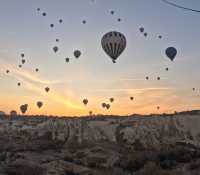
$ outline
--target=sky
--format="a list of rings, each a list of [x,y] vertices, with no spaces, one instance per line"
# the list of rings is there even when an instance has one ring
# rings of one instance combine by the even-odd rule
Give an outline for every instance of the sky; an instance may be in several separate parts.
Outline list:
[[[87,115],[90,110],[95,114],[129,115],[135,113],[145,114],[154,113],[170,113],[176,111],[200,109],[200,61],[199,57],[200,43],[200,21],[199,23],[200,13],[185,11],[166,4],[161,0],[45,0],[0,0],[0,20],[1,24],[0,31],[0,110],[8,113],[12,110],[20,112],[19,107],[23,104],[29,104],[27,114],[39,115],[78,116]],[[127,46],[115,65],[101,47],[101,39],[104,34],[111,31],[118,31],[125,35],[127,42]],[[200,9],[200,2],[196,0],[172,0],[170,1],[191,8]],[[179,51],[174,62],[170,61],[165,54],[166,47],[174,46]],[[101,102],[108,103],[112,96],[115,100],[109,111],[101,108]],[[26,62],[21,69],[17,66],[21,63],[20,53],[25,53]],[[78,60],[74,58],[73,53],[77,48],[82,54]],[[146,38],[138,31],[143,26],[148,34]],[[43,101],[43,107],[39,110],[36,105],[37,101]],[[54,46],[58,46],[59,50],[56,54],[51,50]],[[90,101],[85,107],[82,102],[85,97]],[[49,93],[45,92],[44,87],[50,87]],[[66,57],[70,57],[70,63],[65,62]],[[41,12],[46,12],[47,16],[43,17]],[[51,23],[55,25],[54,29],[49,27]],[[63,19],[63,23],[59,24],[58,19]],[[115,11],[114,15],[109,14],[111,10]],[[145,80],[145,76],[149,76],[149,81]],[[86,24],[82,24],[82,20],[86,20]],[[35,68],[39,68],[39,72],[35,72]],[[39,13],[36,8],[42,9]],[[164,37],[158,40],[159,35]],[[116,21],[121,17],[121,22]],[[167,66],[169,71],[164,71]],[[8,68],[10,73],[5,73]],[[19,81],[21,86],[16,86]],[[134,100],[129,100],[132,95]],[[156,110],[159,105],[161,110]],[[57,37],[60,41],[56,42]],[[161,80],[157,81],[158,76]]]

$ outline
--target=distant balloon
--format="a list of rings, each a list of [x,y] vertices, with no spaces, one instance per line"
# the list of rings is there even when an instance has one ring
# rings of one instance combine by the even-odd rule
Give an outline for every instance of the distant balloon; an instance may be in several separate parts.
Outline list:
[[[59,39],[56,39],[56,42],[59,42]]]
[[[130,97],[130,100],[134,100],[134,97]]]
[[[165,52],[167,56],[168,56],[171,61],[173,61],[175,58],[177,54],[177,52],[176,48],[172,47],[168,47]]]
[[[55,47],[54,45],[53,50],[55,53],[58,52],[59,49],[56,45]]]
[[[121,18],[118,18],[117,21],[120,22],[121,22]]]
[[[164,70],[168,71],[170,69],[168,67]]]
[[[160,108],[160,106],[157,106],[157,110],[161,109]]]
[[[43,102],[39,101],[37,103],[38,108],[41,108],[43,106]]]
[[[37,72],[40,70],[37,68],[34,70]]]
[[[22,64],[25,64],[26,60],[24,59],[21,60]]]
[[[75,58],[79,58],[81,55],[81,51],[77,50],[75,50],[74,53]]]
[[[160,39],[162,39],[162,36],[160,35],[157,37]]]
[[[111,104],[106,104],[107,111],[108,110],[109,110],[111,106],[109,105]]]
[[[62,23],[64,21],[61,19],[59,19],[59,23]]]
[[[25,104],[20,106],[20,111],[23,113],[21,114],[25,114],[28,108],[28,104]]]
[[[8,70],[6,70],[7,75],[10,71]]]
[[[114,98],[111,98],[109,99],[112,104],[114,102]]]
[[[102,103],[102,107],[105,108],[106,107],[106,103]]]
[[[25,55],[24,54],[23,52],[21,55],[21,56],[23,59]]]
[[[110,56],[113,62],[114,63],[115,63],[117,59],[122,53],[125,50],[126,46],[126,40],[125,36],[121,33],[120,32],[112,31],[113,32],[109,32],[104,35],[101,41],[102,47],[105,52]]]
[[[194,91],[195,91],[195,88],[191,89]]]
[[[50,88],[48,87],[46,87],[45,90],[47,93],[49,92]]]
[[[54,24],[50,24],[50,27],[53,28],[54,26]]]
[[[87,105],[88,104],[88,100],[86,99],[84,99],[83,102],[84,105]]]
[[[144,31],[144,27],[140,27],[139,30],[142,34]]]
[[[93,113],[92,111],[89,111],[89,112],[90,117]]]
[[[47,15],[44,11],[42,14],[42,16],[46,16]]]
[[[146,38],[148,34],[145,32],[144,35]]]
[[[86,20],[83,20],[82,23],[85,24],[86,24]]]
[[[147,81],[148,79],[149,81],[149,77],[148,76],[145,77]]]
[[[113,16],[115,12],[112,10],[110,12]]]
[[[71,60],[69,58],[65,58],[65,60],[67,63]]]
[[[160,80],[162,78],[158,77],[157,76],[157,80]]]
[[[21,83],[19,82],[16,84],[19,86],[21,86]]]
[[[40,11],[40,8],[37,8],[37,11]]]
[[[23,65],[18,65],[19,68],[23,67],[21,66]]]

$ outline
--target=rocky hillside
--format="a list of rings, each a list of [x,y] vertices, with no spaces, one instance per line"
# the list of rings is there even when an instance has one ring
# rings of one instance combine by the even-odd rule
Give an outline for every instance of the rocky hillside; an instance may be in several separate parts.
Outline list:
[[[11,120],[7,117],[1,117],[0,122],[0,175],[78,175],[127,175],[131,174],[138,175],[174,175],[180,173],[184,175],[195,175],[200,174],[200,112],[192,112],[180,113],[175,115],[151,116],[145,116],[113,117],[100,116],[80,118],[59,118],[37,117],[17,117]]]

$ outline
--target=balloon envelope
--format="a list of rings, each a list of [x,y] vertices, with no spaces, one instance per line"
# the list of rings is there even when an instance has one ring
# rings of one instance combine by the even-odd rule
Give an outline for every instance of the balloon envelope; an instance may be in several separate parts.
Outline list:
[[[101,42],[103,50],[110,56],[113,62],[115,62],[117,59],[122,53],[125,49],[126,47],[126,39],[124,35],[122,33],[114,31],[113,31],[106,33],[102,38]]]
[[[81,56],[81,52],[79,50],[75,50],[74,53],[75,58],[79,58]]]
[[[177,52],[176,48],[172,47],[168,47],[165,52],[169,59],[172,61],[174,60],[177,54]]]
[[[44,104],[40,101],[38,101],[37,104],[38,108],[41,108],[43,105]]]

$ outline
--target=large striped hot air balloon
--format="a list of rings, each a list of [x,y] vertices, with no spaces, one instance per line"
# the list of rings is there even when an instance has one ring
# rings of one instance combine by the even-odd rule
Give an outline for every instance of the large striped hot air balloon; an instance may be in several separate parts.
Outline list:
[[[122,53],[125,50],[126,46],[126,40],[125,36],[121,33],[120,32],[112,31],[113,32],[109,32],[104,35],[101,41],[102,47],[105,52],[110,56],[113,62],[114,63],[115,63],[117,59]]]

